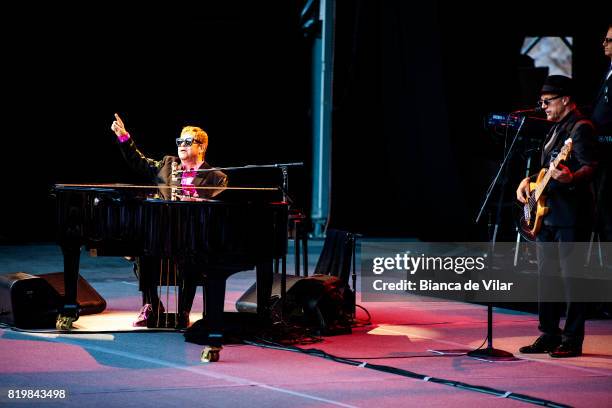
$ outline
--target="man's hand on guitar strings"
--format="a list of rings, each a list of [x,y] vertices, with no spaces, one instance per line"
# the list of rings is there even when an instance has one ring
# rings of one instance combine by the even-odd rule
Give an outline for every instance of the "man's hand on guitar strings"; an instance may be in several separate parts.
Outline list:
[[[562,164],[558,164],[557,168],[553,167],[552,162],[548,172],[551,172],[551,177],[561,183],[568,183],[572,182],[573,178],[573,174],[568,167]]]
[[[530,178],[526,178],[521,181],[516,191],[516,194],[517,200],[523,204],[525,204],[529,198],[530,192],[529,186],[530,186]]]

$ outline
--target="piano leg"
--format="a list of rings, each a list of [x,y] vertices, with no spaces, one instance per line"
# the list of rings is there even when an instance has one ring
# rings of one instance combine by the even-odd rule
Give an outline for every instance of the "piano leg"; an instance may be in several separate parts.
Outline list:
[[[189,316],[193,303],[197,289],[197,282],[193,279],[194,273],[184,274],[180,275],[180,283],[178,293],[178,323],[177,328],[187,328],[189,325]]]
[[[201,357],[201,362],[214,362],[218,361],[223,342],[223,335],[224,321],[223,316],[226,285],[226,277],[221,274],[217,274],[223,276],[216,276],[213,272],[205,280],[203,288],[204,290],[204,297],[205,313],[204,320],[206,324],[207,336],[207,346],[202,350]]]
[[[78,320],[79,314],[79,307],[77,301],[77,286],[79,274],[80,252],[80,245],[61,245],[64,261],[64,291],[65,289],[64,303],[59,312],[56,323],[57,330],[70,330],[74,321]]]
[[[206,322],[207,338],[207,346],[202,350],[201,357],[201,362],[213,362],[218,361],[220,352],[222,348],[224,321],[223,316],[226,282],[227,277],[222,273],[214,273],[214,271],[207,271],[207,278],[204,283],[204,301],[206,314],[204,320]],[[271,320],[269,304],[272,291],[273,273],[273,261],[270,260],[256,265],[257,293],[257,310],[258,320],[263,324],[268,324]]]

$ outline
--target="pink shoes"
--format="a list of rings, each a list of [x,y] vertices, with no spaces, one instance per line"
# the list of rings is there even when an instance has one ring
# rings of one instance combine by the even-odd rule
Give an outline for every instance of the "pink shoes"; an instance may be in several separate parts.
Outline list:
[[[133,323],[133,327],[147,327],[147,320],[157,312],[153,310],[153,306],[150,304],[145,304],[141,309],[137,318]],[[163,305],[164,304],[160,304],[159,312],[161,313],[165,312]]]

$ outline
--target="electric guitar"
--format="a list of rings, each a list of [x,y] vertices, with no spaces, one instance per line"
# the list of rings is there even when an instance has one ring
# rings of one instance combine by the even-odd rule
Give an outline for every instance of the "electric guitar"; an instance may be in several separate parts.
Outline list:
[[[543,218],[548,214],[549,208],[545,206],[546,198],[543,193],[552,175],[547,168],[542,168],[539,173],[535,183],[530,183],[529,188],[530,194],[526,204],[524,204],[523,211],[519,224],[519,231],[524,238],[531,241],[535,240],[536,237],[541,228]],[[572,149],[572,139],[568,138],[564,145],[552,164],[556,168],[560,162],[568,158]]]

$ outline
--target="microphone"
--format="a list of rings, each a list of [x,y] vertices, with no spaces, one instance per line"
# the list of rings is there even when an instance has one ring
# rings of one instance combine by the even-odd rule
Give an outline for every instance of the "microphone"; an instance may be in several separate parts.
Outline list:
[[[172,184],[170,190],[170,195],[171,195],[170,199],[171,201],[175,201],[179,199],[176,183],[177,185],[180,181],[179,171],[178,169],[179,163],[175,160],[173,160],[171,164],[171,180]]]
[[[534,115],[543,111],[542,107],[536,107],[531,109],[518,110],[507,113],[491,113],[487,115],[485,123],[485,128],[507,127],[507,128],[516,129],[520,126],[521,119],[540,120],[546,120]]]
[[[179,180],[178,169],[178,163],[175,161],[174,160],[171,164],[171,177],[173,182],[177,182]]]
[[[539,106],[532,109],[517,110],[510,113],[511,115],[516,114],[524,114],[535,113],[539,113],[543,111],[541,107],[540,108]]]

